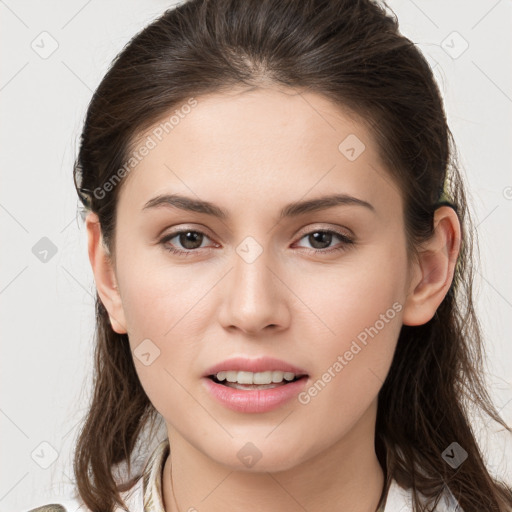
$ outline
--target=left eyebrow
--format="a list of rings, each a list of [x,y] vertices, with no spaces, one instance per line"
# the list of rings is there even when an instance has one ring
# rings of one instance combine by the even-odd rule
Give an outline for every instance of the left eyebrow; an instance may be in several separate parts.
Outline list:
[[[281,210],[279,219],[295,217],[307,213],[319,211],[341,205],[352,205],[364,207],[375,213],[375,208],[368,202],[346,194],[336,194],[309,200],[292,202]],[[220,207],[210,202],[197,199],[177,194],[162,194],[151,199],[143,206],[142,211],[154,208],[169,207],[213,216],[222,219],[228,219],[230,216],[228,212]]]

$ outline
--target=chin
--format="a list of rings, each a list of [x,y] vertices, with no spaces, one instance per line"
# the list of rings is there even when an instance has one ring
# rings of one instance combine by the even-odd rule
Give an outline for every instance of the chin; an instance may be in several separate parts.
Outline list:
[[[279,439],[272,443],[269,439],[251,442],[250,439],[255,439],[255,436],[248,435],[243,437],[249,441],[234,441],[232,445],[228,446],[224,445],[220,452],[205,451],[211,459],[224,466],[231,471],[237,471],[253,473],[274,473],[289,470],[302,463],[306,457],[304,453],[298,451],[296,446],[301,446],[301,438],[294,443],[284,447]],[[234,453],[236,456],[229,456]],[[218,444],[216,448],[220,448]]]

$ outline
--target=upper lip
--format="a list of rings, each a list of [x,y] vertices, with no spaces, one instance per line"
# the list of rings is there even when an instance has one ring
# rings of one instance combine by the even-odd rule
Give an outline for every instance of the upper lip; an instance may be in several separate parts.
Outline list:
[[[244,371],[256,373],[256,372],[275,371],[289,372],[293,373],[297,376],[302,375],[307,375],[306,371],[294,365],[278,359],[269,357],[262,357],[255,359],[249,359],[241,357],[236,357],[221,362],[209,368],[203,376],[206,377],[217,374],[218,372],[225,371]]]

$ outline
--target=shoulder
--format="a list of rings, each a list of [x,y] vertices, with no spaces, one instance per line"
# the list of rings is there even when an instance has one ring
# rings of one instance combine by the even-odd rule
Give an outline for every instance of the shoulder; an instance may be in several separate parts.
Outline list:
[[[54,499],[52,503],[39,506],[31,509],[25,512],[91,512],[89,508],[81,501],[72,498],[66,499],[62,499]],[[140,480],[128,491],[122,492],[121,496],[127,505],[130,512],[142,512],[143,509],[142,502],[143,491],[142,486],[142,480]],[[124,510],[118,507],[115,512],[125,512]]]
[[[62,500],[58,499],[54,503],[42,505],[31,509],[26,512],[86,512],[87,508],[79,503],[78,501],[72,499]]]
[[[31,509],[27,512],[67,512],[64,506],[63,506],[59,504],[47,504],[49,505],[45,505],[32,509]]]
[[[149,457],[145,464],[145,468],[142,475],[130,489],[120,493],[121,497],[127,506],[129,512],[144,512],[146,503],[152,503],[155,510],[163,510],[160,492],[161,486],[161,474],[169,449],[168,440],[161,442]],[[77,497],[73,498],[64,499],[58,498],[52,498],[52,503],[43,505],[23,512],[91,512],[89,508]],[[117,507],[114,512],[126,512],[123,508]],[[160,505],[160,509],[154,507]]]
[[[412,511],[412,490],[403,488],[394,480],[392,480],[389,488],[385,505],[384,512],[408,512]],[[464,512],[447,487],[446,487],[435,509],[435,512]],[[422,499],[422,495],[420,493],[420,499]]]

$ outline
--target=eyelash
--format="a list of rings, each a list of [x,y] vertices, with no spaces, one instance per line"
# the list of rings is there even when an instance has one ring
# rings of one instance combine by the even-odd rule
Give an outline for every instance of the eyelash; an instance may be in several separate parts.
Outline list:
[[[344,234],[334,230],[322,229],[315,229],[301,236],[300,240],[314,233],[324,233],[333,234],[339,237],[342,242],[342,246],[326,249],[317,249],[303,248],[308,252],[314,254],[320,254],[333,253],[347,250],[348,246],[352,245],[356,242]],[[185,250],[176,249],[167,245],[167,242],[181,234],[190,232],[203,235],[207,238],[210,238],[203,232],[198,230],[184,229],[169,234],[160,240],[160,242],[168,252],[185,257],[196,254],[200,250],[198,249]],[[213,248],[203,248],[202,249],[210,250]]]

